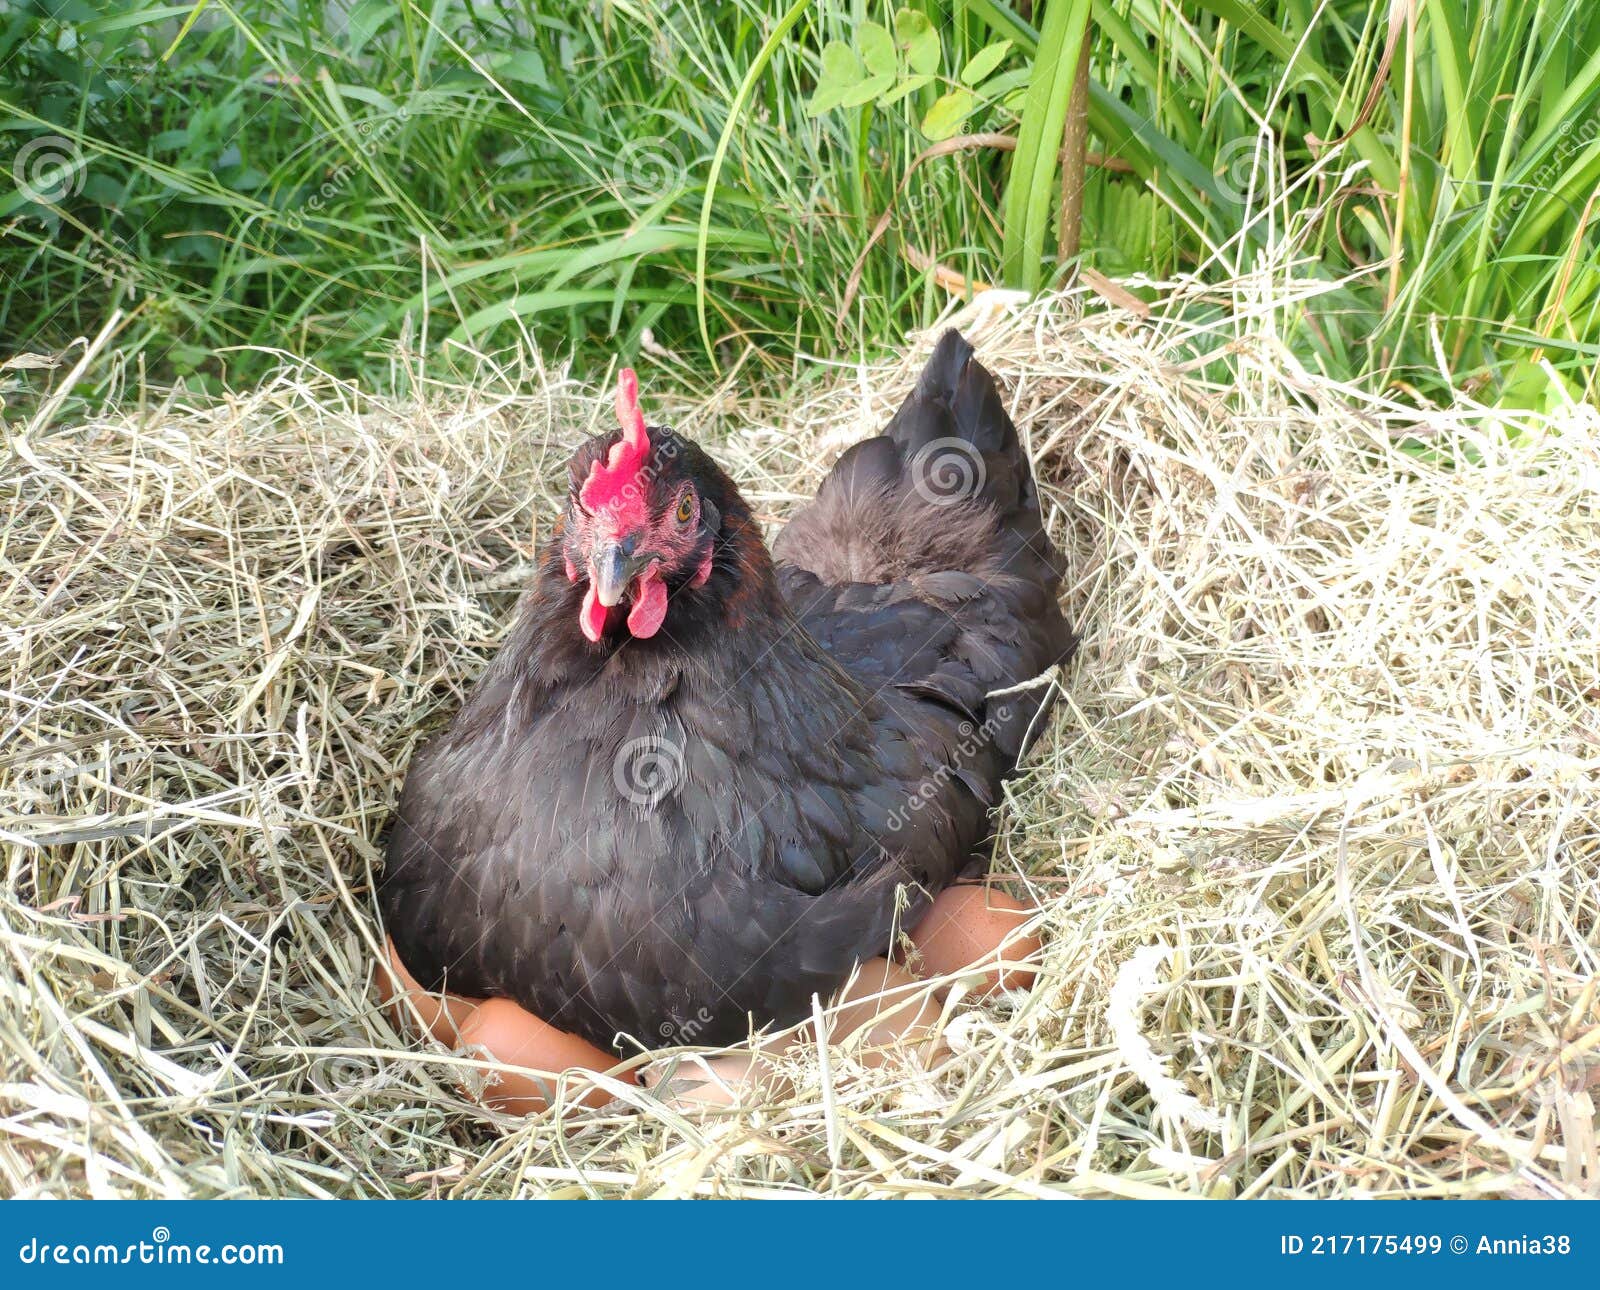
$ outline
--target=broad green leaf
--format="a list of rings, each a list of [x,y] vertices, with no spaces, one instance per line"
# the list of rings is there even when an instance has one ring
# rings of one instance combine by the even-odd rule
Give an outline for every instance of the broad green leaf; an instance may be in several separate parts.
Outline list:
[[[1003,261],[1006,284],[1036,292],[1043,276],[1045,238],[1054,209],[1056,164],[1077,60],[1088,57],[1088,25],[1090,0],[1063,0],[1046,8],[1038,47],[1003,201]]]
[[[1014,39],[1020,41],[1025,52],[1031,54],[1038,48],[1040,37],[1038,30],[1016,13],[1012,5],[1000,0],[966,0],[967,5],[975,15],[996,31],[1009,31]]]
[[[850,88],[842,95],[839,106],[847,108],[858,107],[871,102],[893,89],[895,85],[896,78],[893,73],[886,73],[868,77],[858,85]]]
[[[191,13],[195,7],[193,3],[163,6],[113,14],[106,17],[89,19],[76,24],[81,35],[104,35],[120,32],[129,28],[149,25]]]
[[[1554,413],[1575,400],[1574,394],[1551,365],[1524,358],[1513,361],[1496,401],[1499,407],[1523,409],[1546,414]]]
[[[360,0],[350,9],[347,21],[346,51],[351,58],[359,55],[378,32],[397,15],[397,7],[388,0]]]
[[[863,80],[864,72],[859,59],[850,46],[841,41],[831,41],[822,49],[821,70],[816,89],[806,107],[807,115],[816,116],[841,105],[844,95]]]
[[[542,88],[550,88],[546,66],[539,53],[534,49],[514,50],[497,59],[494,66],[495,73],[499,78]]]
[[[976,86],[987,78],[1002,62],[1014,43],[1007,39],[992,43],[981,50],[970,59],[960,72],[960,81],[969,86]]]
[[[822,75],[820,83],[833,83],[843,87],[859,82],[865,74],[860,61],[853,49],[845,41],[829,41],[822,51]]]
[[[930,140],[937,141],[951,137],[958,132],[975,104],[975,97],[969,89],[959,88],[939,97],[924,117],[921,126],[922,131]]]
[[[895,15],[895,39],[904,56],[906,65],[916,75],[929,76],[936,72],[940,63],[941,49],[939,34],[928,17],[919,11],[901,8]]]
[[[909,76],[881,97],[880,104],[886,107],[898,102],[905,97],[933,81],[934,76],[926,74]]]
[[[877,76],[888,75],[892,77],[898,73],[898,58],[894,39],[885,27],[873,22],[864,22],[858,29],[857,35],[860,47],[861,59],[870,75]]]

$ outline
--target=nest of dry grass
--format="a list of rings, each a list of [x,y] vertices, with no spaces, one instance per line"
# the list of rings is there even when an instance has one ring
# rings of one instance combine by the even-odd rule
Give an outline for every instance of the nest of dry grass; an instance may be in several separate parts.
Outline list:
[[[1021,308],[996,292],[968,324],[1037,455],[1053,531],[1071,555],[1070,610],[1086,636],[1053,725],[1007,798],[993,863],[1042,903],[1049,937],[1036,990],[991,1003],[953,996],[942,1021],[952,1055],[931,1073],[795,1055],[792,1088],[756,1105],[688,1117],[637,1091],[599,1111],[567,1102],[527,1122],[489,1117],[456,1087],[469,1061],[400,1036],[370,1001],[379,838],[410,752],[454,707],[503,634],[564,454],[607,415],[600,389],[530,364],[393,407],[301,367],[222,406],[131,406],[83,425],[8,426],[0,529],[0,1191],[25,1195],[1043,1195],[1600,1195],[1594,1090],[1600,1083],[1600,451],[1592,409],[1512,422],[1470,403],[1421,414],[1304,373],[1272,339],[1274,312],[1244,283],[1233,322],[1194,330],[1185,289],[1150,321],[1062,297]],[[710,442],[773,520],[808,493],[839,447],[880,423],[915,374],[917,355],[891,367],[816,370],[789,408],[722,391],[669,409],[678,426]]]

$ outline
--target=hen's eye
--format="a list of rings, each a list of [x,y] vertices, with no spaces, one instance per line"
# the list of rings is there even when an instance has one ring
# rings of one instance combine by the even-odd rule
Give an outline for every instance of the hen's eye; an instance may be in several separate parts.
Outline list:
[[[685,524],[692,519],[694,511],[692,493],[686,492],[680,497],[676,510],[675,516],[678,523]]]

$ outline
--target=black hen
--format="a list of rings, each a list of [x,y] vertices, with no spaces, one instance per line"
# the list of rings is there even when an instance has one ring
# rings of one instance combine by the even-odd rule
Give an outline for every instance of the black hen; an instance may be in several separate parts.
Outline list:
[[[1062,561],[1044,533],[1031,468],[991,377],[956,331],[942,336],[915,388],[883,434],[850,448],[774,544],[772,559],[737,487],[697,445],[665,428],[645,428],[627,372],[617,402],[624,430],[586,442],[569,465],[573,497],[507,642],[448,729],[416,755],[404,789],[381,892],[382,913],[401,958],[424,987],[508,998],[554,1024],[610,1047],[624,1034],[649,1048],[669,1035],[730,1044],[765,1023],[792,1024],[842,983],[858,962],[887,952],[896,925],[909,928],[974,855],[999,788],[1040,715],[1045,689],[1013,690],[1069,657],[1074,642],[1056,601]]]

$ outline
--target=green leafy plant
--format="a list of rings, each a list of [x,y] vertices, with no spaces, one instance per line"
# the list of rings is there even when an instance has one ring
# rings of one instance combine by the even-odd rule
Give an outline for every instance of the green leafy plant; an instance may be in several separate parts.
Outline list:
[[[0,166],[16,183],[0,187],[0,334],[9,350],[57,351],[116,317],[115,348],[129,366],[214,388],[250,379],[290,348],[341,374],[404,380],[395,345],[491,349],[523,339],[596,363],[652,345],[686,381],[740,362],[787,373],[792,353],[881,350],[939,315],[951,298],[989,285],[1054,286],[1075,262],[1112,274],[1235,276],[1269,245],[1297,247],[1296,275],[1322,281],[1315,303],[1276,318],[1277,336],[1307,364],[1423,397],[1459,382],[1520,406],[1592,396],[1600,350],[1600,9],[1584,0],[1382,4],[1361,0],[1037,0],[709,0],[701,5],[577,4],[556,9],[533,0],[365,0],[342,6],[245,0],[209,5],[54,1],[0,11]],[[1081,122],[1081,170],[1059,159]],[[1088,67],[1081,117],[1071,103],[1074,71]]]
[[[854,29],[854,41],[832,40],[823,47],[817,85],[805,108],[812,117],[839,108],[857,108],[872,104],[885,109],[939,81],[939,70],[945,60],[940,34],[926,14],[904,7],[894,12],[893,31],[878,23],[865,20]],[[1014,42],[1003,38],[984,46],[962,64],[958,74],[920,116],[920,132],[931,141],[945,140],[957,134],[980,103],[998,97],[994,91],[1005,85],[993,77]]]

